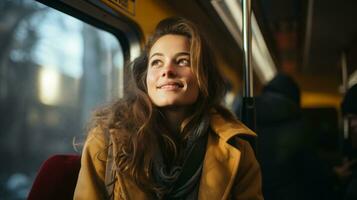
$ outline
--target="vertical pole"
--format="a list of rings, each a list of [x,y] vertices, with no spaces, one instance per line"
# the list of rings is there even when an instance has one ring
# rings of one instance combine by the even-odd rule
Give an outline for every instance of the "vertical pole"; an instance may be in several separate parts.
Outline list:
[[[348,117],[344,116],[342,116],[343,124],[343,134],[340,138],[340,147],[343,155],[346,156],[346,155],[349,156],[352,143],[349,132],[349,121]],[[344,50],[341,55],[341,63],[342,87],[341,87],[343,95],[345,95],[348,89],[348,77],[347,62],[346,53]]]
[[[346,53],[344,50],[341,55],[341,62],[342,80],[342,91],[344,95],[345,95],[348,89],[348,79],[347,66]],[[343,137],[344,139],[348,139],[348,119],[345,117],[343,117]]]
[[[243,96],[242,111],[241,116],[243,123],[255,132],[256,127],[255,118],[255,106],[253,92],[253,73],[251,63],[251,50],[252,44],[251,46],[252,41],[251,24],[251,0],[242,0],[243,16],[243,49],[244,53],[243,60],[244,74],[243,81],[244,79]],[[256,142],[255,140],[249,141],[256,153]]]
[[[243,14],[243,30],[242,28],[243,34],[243,41],[244,61],[244,85],[243,96],[246,97],[253,97],[253,89],[252,78],[253,80],[251,65],[251,42],[252,38],[251,29],[251,0],[242,0]]]

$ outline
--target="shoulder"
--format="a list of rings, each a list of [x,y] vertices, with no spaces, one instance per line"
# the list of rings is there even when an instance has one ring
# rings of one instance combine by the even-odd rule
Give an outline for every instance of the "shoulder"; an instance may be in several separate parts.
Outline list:
[[[253,139],[256,137],[256,133],[254,132],[243,124],[243,123],[236,119],[232,119],[232,118],[228,119],[217,113],[213,113],[211,116],[211,122],[210,120],[211,128],[215,134],[216,134],[222,139],[227,142],[228,142],[232,140],[238,140],[239,138],[245,140]]]
[[[251,146],[248,141],[239,137],[235,137],[231,140],[235,142],[233,146],[239,149],[241,153],[238,170],[232,190],[232,195],[233,199],[246,199],[263,200],[262,189],[262,180],[260,167],[253,150]]]
[[[106,134],[104,128],[97,126],[92,128],[88,131],[88,134],[86,140],[86,144],[90,144],[94,143],[103,144],[103,146],[106,142],[106,137],[108,137],[104,134]]]
[[[104,129],[100,127],[97,126],[89,130],[87,137],[84,144],[82,155],[84,155],[86,154],[94,159],[95,158],[99,158],[99,160],[103,160],[106,155],[106,151],[105,151],[108,145],[107,144],[108,142],[106,138],[107,137]],[[103,159],[100,159],[100,157],[103,157]]]
[[[99,127],[95,127],[89,131],[88,135],[83,148],[81,160],[81,168],[79,173],[76,187],[74,195],[74,199],[104,199],[105,195],[105,181],[106,165],[107,153],[106,146],[104,138],[103,130]]]

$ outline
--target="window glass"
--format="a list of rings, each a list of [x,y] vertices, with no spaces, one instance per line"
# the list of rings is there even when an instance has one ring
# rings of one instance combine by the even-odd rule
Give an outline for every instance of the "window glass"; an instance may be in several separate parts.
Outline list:
[[[123,68],[123,52],[117,39],[114,35],[84,23],[72,17],[36,2],[28,0],[6,0],[0,2],[0,137],[0,150],[2,157],[0,168],[0,199],[26,199],[29,190],[42,162],[54,154],[62,154],[75,153],[73,142],[75,138],[83,139],[91,112],[97,107],[122,96]]]

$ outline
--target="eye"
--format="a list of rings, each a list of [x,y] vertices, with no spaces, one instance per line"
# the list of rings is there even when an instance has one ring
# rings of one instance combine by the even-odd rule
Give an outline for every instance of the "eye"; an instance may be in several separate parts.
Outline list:
[[[185,58],[180,58],[182,59],[178,59],[177,64],[180,66],[190,66],[190,63],[189,59]]]
[[[150,66],[153,67],[160,67],[162,65],[162,61],[157,59],[152,61],[151,60]]]

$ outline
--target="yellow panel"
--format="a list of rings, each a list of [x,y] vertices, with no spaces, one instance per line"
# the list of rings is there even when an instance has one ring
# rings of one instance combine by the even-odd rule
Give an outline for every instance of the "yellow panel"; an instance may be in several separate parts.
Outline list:
[[[105,4],[110,7],[117,12],[128,17],[138,24],[146,39],[151,33],[152,33],[157,23],[161,20],[167,17],[172,16],[177,14],[172,7],[164,0],[100,0]]]
[[[117,11],[118,12],[125,12],[131,15],[135,16],[135,0],[100,0],[104,3],[109,6],[113,9]]]
[[[339,109],[342,98],[340,97],[342,96],[325,93],[309,92],[302,92],[302,97],[301,95],[302,103],[302,107],[306,108],[313,107],[331,107],[331,106],[336,108]]]

